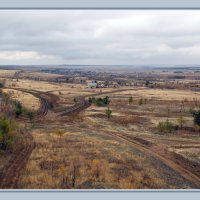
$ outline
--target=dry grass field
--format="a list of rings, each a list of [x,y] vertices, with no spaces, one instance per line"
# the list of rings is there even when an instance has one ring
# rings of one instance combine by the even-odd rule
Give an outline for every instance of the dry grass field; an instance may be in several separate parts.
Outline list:
[[[200,143],[200,135],[193,125],[193,119],[189,109],[199,107],[200,93],[184,90],[153,89],[142,87],[130,87],[90,89],[83,84],[56,83],[52,82],[21,79],[14,81],[14,86],[12,79],[7,79],[6,83],[8,88],[3,90],[10,93],[12,98],[21,102],[23,106],[29,110],[38,110],[41,106],[41,98],[57,98],[54,108],[45,108],[49,111],[38,117],[39,121],[27,122],[20,121],[20,123],[26,126],[35,141],[36,145],[19,179],[18,188],[42,189],[61,188],[67,189],[74,188],[87,189],[85,188],[130,189],[153,188],[198,188],[199,167],[200,159],[199,155]],[[78,113],[69,114],[65,116],[59,114],[76,104],[74,99],[78,97],[85,96],[86,100],[93,95],[96,97],[103,97],[108,96],[110,100],[109,108],[112,110],[112,116],[108,119],[105,112],[107,106],[98,106],[93,104]],[[178,127],[180,126],[179,119],[183,117],[183,127],[175,129],[168,133],[160,132],[157,129],[157,125],[161,122],[167,120]],[[18,91],[21,89],[25,89],[29,91],[38,91],[37,95],[26,92]],[[132,101],[128,102],[130,97],[132,97]],[[14,89],[7,89],[10,87]]]
[[[39,128],[32,133],[37,144],[37,148],[33,152],[20,181],[20,188],[65,188],[78,188],[82,189],[91,188],[119,188],[124,189],[128,188],[132,189],[149,188],[181,188],[184,181],[184,188],[189,188],[194,186],[191,183],[176,175],[175,173],[160,162],[152,157],[144,154],[136,149],[128,146],[117,140],[114,140],[102,131],[95,130],[91,131],[83,121],[79,126],[72,128],[70,125],[62,126],[64,132],[62,136],[58,136],[55,132],[51,132],[52,130],[56,130],[56,127],[49,127],[49,130]],[[77,167],[75,184],[73,187],[73,173],[74,167]],[[158,164],[155,166],[154,161]],[[59,123],[57,126],[60,127]]]
[[[48,73],[42,72],[44,73],[39,72],[35,72],[29,71],[31,72],[25,71],[23,71],[20,75],[21,78],[32,78],[32,79],[36,78],[38,79],[45,78],[49,79],[47,78],[53,78],[62,77],[62,75]]]
[[[3,78],[9,78],[14,76],[15,72],[19,71],[17,70],[10,70],[0,69],[0,77]]]
[[[186,159],[190,160],[194,162],[200,163],[200,147],[199,145],[195,146],[196,145],[190,146],[184,145],[186,146],[180,146],[170,149],[174,152],[182,156]]]
[[[150,100],[153,99],[160,100],[179,101],[193,101],[194,98],[196,98],[199,100],[200,100],[200,96],[199,92],[196,92],[188,90],[179,90],[161,89],[151,89],[147,88],[149,89],[139,89],[117,93],[113,94],[113,98],[114,97],[118,95],[124,98],[126,97],[127,99],[130,95],[131,96],[134,98],[139,98],[141,97],[146,98]]]
[[[18,101],[27,109],[31,111],[37,111],[40,107],[40,103],[39,99],[34,96],[31,94],[16,90],[12,89],[3,89],[3,93],[4,92],[10,95],[11,99]]]
[[[25,189],[64,191],[105,189],[112,190],[132,190],[175,189],[200,191],[200,27],[200,13],[195,9],[132,9],[66,9],[27,9],[5,9],[0,14],[0,190],[8,189],[27,190]]]

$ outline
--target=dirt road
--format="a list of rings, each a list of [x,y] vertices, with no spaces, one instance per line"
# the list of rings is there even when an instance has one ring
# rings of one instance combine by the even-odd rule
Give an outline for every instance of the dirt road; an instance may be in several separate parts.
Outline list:
[[[0,189],[14,189],[18,188],[18,183],[19,177],[22,171],[25,167],[28,160],[32,152],[35,147],[35,143],[31,134],[27,131],[23,131],[22,130],[21,135],[22,140],[20,148],[15,152],[13,154],[11,159],[8,164],[3,167],[0,172]]]
[[[119,139],[124,142],[143,152],[148,155],[150,155],[156,158],[161,161],[166,165],[175,171],[183,177],[188,180],[195,184],[198,189],[200,188],[200,177],[196,175],[190,171],[180,165],[176,163],[172,160],[165,156],[163,151],[160,151],[156,148],[152,148],[152,146],[144,143],[137,139],[133,138],[128,135],[116,132],[115,133],[113,132],[104,131],[103,133],[107,134],[113,137],[114,138]]]
[[[179,164],[178,164],[165,155],[163,151],[158,151],[158,149],[154,148],[146,142],[146,144],[139,138],[133,138],[126,134],[121,133],[117,132],[113,132],[103,131],[103,133],[109,135],[115,139],[121,140],[125,143],[132,146],[148,155],[152,156],[160,161],[172,169],[181,176],[195,184],[196,188],[200,188],[200,177],[196,175],[190,171]],[[13,155],[13,160],[11,160],[8,166],[5,166],[0,175],[1,180],[2,180],[0,184],[0,188],[17,188],[17,184],[19,176],[21,171],[25,166],[28,159],[32,151],[35,146],[31,135],[27,133],[26,135],[24,132],[26,138],[25,142],[26,144],[20,152],[14,156]],[[124,90],[109,91],[111,92],[100,93],[79,97],[76,98],[77,103],[66,110],[58,114],[61,116],[68,115],[74,113],[79,112],[85,109],[90,106],[89,102],[84,98],[91,96],[96,96],[104,94],[108,94],[115,93],[121,91],[126,91]],[[47,114],[49,107],[49,101],[43,96],[44,94],[37,91],[31,91],[23,89],[18,89],[21,91],[27,92],[32,94],[40,98],[41,103],[42,107],[40,110],[41,116],[45,116]]]
[[[24,89],[20,88],[10,88],[11,87],[7,88],[10,89],[15,90],[23,92],[28,93],[34,96],[40,100],[40,108],[35,114],[34,118],[38,120],[39,119],[43,118],[44,117],[48,114],[48,110],[52,108],[52,107],[59,99],[56,95],[49,93],[39,91],[35,90]],[[23,120],[27,118],[23,117]]]

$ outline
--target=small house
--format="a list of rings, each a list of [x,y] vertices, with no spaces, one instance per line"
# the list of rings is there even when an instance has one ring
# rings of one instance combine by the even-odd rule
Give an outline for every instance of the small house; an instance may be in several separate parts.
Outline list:
[[[89,82],[87,86],[89,88],[96,88],[97,87],[97,83],[93,82]]]

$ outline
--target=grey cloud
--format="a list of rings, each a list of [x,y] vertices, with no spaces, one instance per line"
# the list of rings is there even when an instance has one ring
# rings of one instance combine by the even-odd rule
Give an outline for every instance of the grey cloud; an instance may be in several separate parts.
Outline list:
[[[68,63],[77,64],[152,64],[156,63],[165,64],[192,64],[199,63],[200,59],[200,13],[196,11],[139,11],[131,10],[127,11],[119,10],[109,10],[105,11],[101,10],[91,11],[68,10],[58,11],[38,11],[21,11],[0,11],[0,64],[70,64]],[[30,58],[23,59],[23,54],[18,58],[12,60],[3,52],[21,52],[25,55],[25,52],[34,52]],[[37,54],[37,60],[33,57]]]

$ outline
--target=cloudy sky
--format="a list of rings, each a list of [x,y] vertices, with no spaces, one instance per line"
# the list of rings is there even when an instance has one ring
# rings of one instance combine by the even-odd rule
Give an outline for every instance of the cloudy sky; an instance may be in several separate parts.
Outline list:
[[[200,11],[192,11],[162,10],[158,11],[142,10],[64,10],[26,10],[6,11],[0,10],[0,64],[21,64],[25,65],[30,64],[127,64],[131,65],[142,64],[200,64]]]

